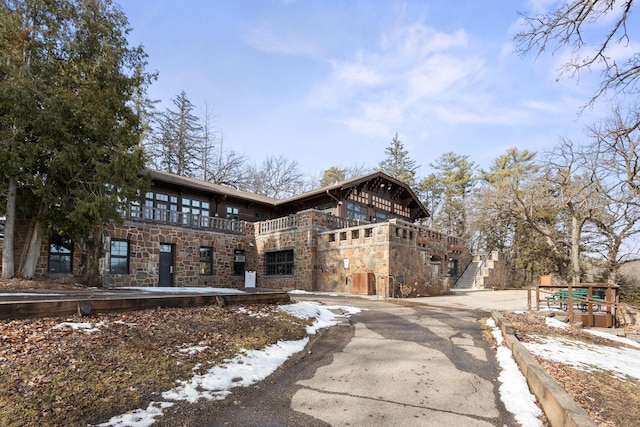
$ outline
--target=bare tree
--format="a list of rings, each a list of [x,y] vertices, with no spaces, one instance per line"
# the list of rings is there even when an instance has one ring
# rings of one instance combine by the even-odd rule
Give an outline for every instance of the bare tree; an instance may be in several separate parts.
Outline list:
[[[260,168],[255,167],[250,170],[251,177],[250,182],[247,187],[242,189],[273,198],[286,198],[300,193],[300,189],[304,187],[304,183],[303,174],[299,171],[298,166],[296,161],[287,159],[282,155],[278,156],[269,156],[262,164]]]
[[[557,191],[554,195],[567,217],[567,224],[570,238],[569,243],[571,258],[571,270],[572,284],[575,285],[580,282],[580,251],[582,232],[587,221],[591,220],[602,207],[597,184],[597,159],[587,156],[569,140],[563,139],[556,149],[549,153],[546,178],[550,180],[552,187]]]
[[[231,186],[235,188],[247,188],[250,184],[252,175],[251,168],[247,166],[248,159],[246,155],[241,154],[234,151],[226,151],[224,148],[224,138],[222,135],[217,144],[217,149],[213,150],[216,154],[211,156],[205,171],[207,181],[218,184]]]
[[[206,100],[202,112],[202,154],[201,152],[202,159],[201,168],[202,174],[201,178],[205,181],[216,182],[210,178],[210,171],[215,160],[215,156],[214,156],[216,144],[221,143],[222,136],[218,137],[219,132],[215,128],[216,117],[213,112]]]
[[[606,260],[608,278],[615,281],[619,267],[624,263],[639,258],[638,250],[633,251],[628,246],[632,239],[640,233],[640,185],[640,132],[638,114],[636,109],[626,116],[619,109],[615,107],[610,118],[601,124],[590,127],[589,132],[593,141],[588,148],[588,157],[598,160],[598,182],[601,196],[605,201],[603,210],[591,220],[595,228],[594,249]]]
[[[623,53],[621,47],[626,48],[632,45],[628,24],[633,6],[635,0],[564,0],[555,10],[531,16],[523,13],[524,29],[514,37],[518,43],[519,51],[525,55],[533,51],[538,55],[550,49],[554,54],[565,48],[571,49],[573,56],[563,67],[563,72],[577,78],[581,72],[601,67],[601,83],[589,103],[593,103],[599,97],[611,89],[616,93],[638,94],[640,78],[640,52]],[[589,42],[593,39],[598,40],[592,46]]]

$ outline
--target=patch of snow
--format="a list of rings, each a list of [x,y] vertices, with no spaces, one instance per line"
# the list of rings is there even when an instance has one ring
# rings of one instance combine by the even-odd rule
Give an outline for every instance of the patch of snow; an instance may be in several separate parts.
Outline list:
[[[198,287],[122,287],[116,289],[127,290],[133,290],[151,293],[159,293],[178,294],[182,293],[205,294],[244,294],[245,292],[239,289],[227,288]]]
[[[280,310],[286,311],[295,316],[305,319],[315,318],[313,325],[307,327],[307,334],[315,334],[320,329],[337,325],[341,322],[340,318],[344,318],[356,313],[360,312],[360,309],[354,307],[338,306],[324,306],[317,302],[308,301],[304,301],[295,304],[279,306]],[[336,314],[332,311],[342,311],[343,314]]]
[[[540,427],[543,425],[538,417],[542,414],[541,410],[536,404],[536,398],[529,390],[526,379],[522,374],[513,358],[513,355],[510,349],[504,345],[504,339],[500,330],[493,319],[489,318],[486,322],[498,344],[496,356],[501,369],[498,379],[500,381],[499,392],[506,409],[513,414],[516,421],[523,427]]]
[[[198,346],[193,346],[182,348],[177,349],[180,353],[184,353],[190,355],[192,355],[203,351],[209,348],[209,346],[200,345]]]
[[[308,341],[308,337],[302,340],[279,342],[262,350],[251,350],[235,357],[209,369],[205,374],[193,376],[190,381],[181,381],[179,386],[169,391],[162,393],[162,398],[170,400],[181,400],[193,403],[202,398],[212,400],[224,400],[234,387],[246,387],[264,379],[272,373],[293,354],[303,350]]]
[[[101,327],[105,326],[105,322],[101,322],[93,324],[94,323],[76,322],[62,322],[52,327],[53,330],[65,330],[69,329],[74,330],[81,330],[90,333],[99,331]]]
[[[622,343],[631,346],[640,348],[640,343],[625,337],[620,337],[616,335],[606,332],[598,330],[587,329],[583,329],[585,332],[614,341]]]
[[[554,317],[546,317],[545,320],[545,324],[548,326],[562,329],[570,327],[568,326],[570,325],[559,320]]]
[[[638,362],[640,358],[640,350],[625,348],[618,348],[592,344],[559,337],[550,338],[546,337],[536,337],[536,342],[523,343],[528,351],[545,359],[562,363],[571,367],[588,372],[598,371],[603,372],[609,372],[613,377],[623,379],[627,376],[640,379],[640,366]]]
[[[163,415],[163,409],[168,408],[174,405],[174,403],[168,402],[151,402],[146,409],[137,409],[128,413],[112,418],[106,423],[95,425],[93,427],[123,427],[127,426],[148,427],[154,424],[156,418]]]
[[[235,387],[246,387],[264,379],[272,373],[290,357],[294,354],[304,349],[309,340],[305,337],[303,340],[279,342],[262,350],[250,350],[211,368],[205,374],[195,375],[190,381],[181,381],[177,387],[161,394],[163,398],[169,400],[180,400],[194,402],[202,398],[209,399],[221,400],[231,393],[231,389]],[[278,307],[301,318],[315,318],[314,324],[307,329],[315,332],[320,329],[339,323],[336,319],[360,311],[353,307],[334,306],[330,309],[339,310],[346,314],[341,315],[333,313],[328,307],[324,307],[317,303],[307,302],[295,303]],[[153,402],[145,409],[137,409],[130,413],[114,417],[108,421],[98,426],[103,427],[128,427],[149,426],[153,424],[155,418],[162,414],[162,408],[170,407],[174,403],[164,402]]]

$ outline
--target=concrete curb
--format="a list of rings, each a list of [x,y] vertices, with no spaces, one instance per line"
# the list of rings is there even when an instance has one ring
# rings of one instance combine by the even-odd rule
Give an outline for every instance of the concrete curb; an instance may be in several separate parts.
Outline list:
[[[532,392],[538,400],[552,427],[597,427],[597,425],[560,385],[539,365],[537,361],[519,341],[515,336],[513,327],[498,311],[494,310],[490,314],[501,330],[508,348],[512,351],[514,359],[525,377]]]

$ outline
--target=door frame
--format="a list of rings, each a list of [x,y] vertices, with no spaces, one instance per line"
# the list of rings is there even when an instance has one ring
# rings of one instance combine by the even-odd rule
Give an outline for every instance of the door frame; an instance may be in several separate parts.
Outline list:
[[[158,287],[172,287],[174,282],[174,261],[175,245],[168,243],[160,243],[159,251],[158,270]]]

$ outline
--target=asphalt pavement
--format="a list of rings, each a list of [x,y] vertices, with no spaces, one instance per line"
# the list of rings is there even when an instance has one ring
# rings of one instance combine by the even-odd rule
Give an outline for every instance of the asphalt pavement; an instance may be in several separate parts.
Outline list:
[[[471,426],[483,427],[515,425],[512,415],[505,410],[498,392],[498,366],[489,343],[483,337],[480,319],[487,316],[493,308],[520,310],[526,307],[527,291],[474,291],[445,297],[435,297],[406,300],[389,300],[378,297],[329,294],[293,294],[292,300],[318,301],[340,310],[340,306],[359,307],[361,311],[345,321],[343,325],[324,330],[312,339],[305,351],[295,356],[267,380],[247,389],[236,389],[225,401],[199,402],[193,405],[181,405],[158,420],[160,426],[178,425],[223,426]]]

